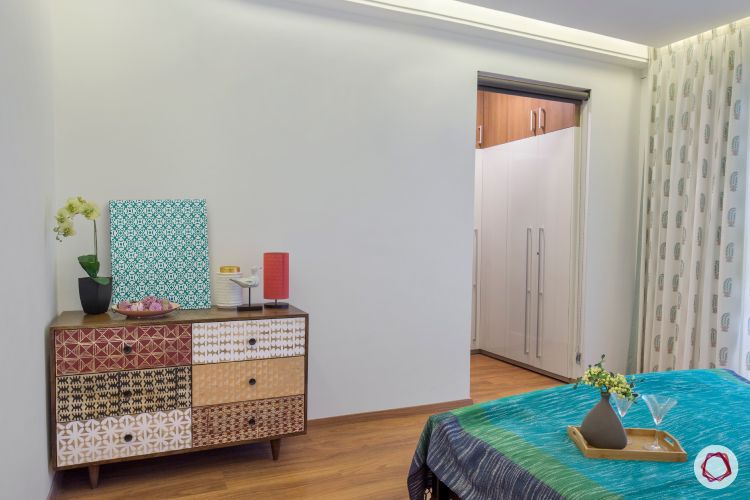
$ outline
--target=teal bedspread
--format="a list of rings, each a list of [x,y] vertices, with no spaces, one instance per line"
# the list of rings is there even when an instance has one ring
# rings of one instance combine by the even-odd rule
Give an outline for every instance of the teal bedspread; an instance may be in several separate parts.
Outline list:
[[[642,394],[662,394],[675,397],[679,402],[668,414],[660,427],[676,436],[688,454],[688,461],[683,463],[599,460],[584,458],[566,434],[567,425],[578,425],[599,397],[595,389],[567,385],[478,404],[430,417],[420,438],[408,478],[410,497],[421,499],[433,473],[463,500],[484,499],[591,499],[612,498],[643,499],[750,498],[750,382],[727,370],[687,370],[640,375],[637,391]],[[739,474],[730,486],[721,490],[709,490],[698,482],[693,471],[693,461],[702,448],[712,444],[722,445],[731,449],[738,458]],[[626,427],[654,428],[654,424],[644,402],[640,401],[632,406],[624,421]]]

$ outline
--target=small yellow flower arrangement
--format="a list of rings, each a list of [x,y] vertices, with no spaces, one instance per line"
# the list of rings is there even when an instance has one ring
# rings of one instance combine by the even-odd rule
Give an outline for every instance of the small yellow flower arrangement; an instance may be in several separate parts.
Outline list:
[[[55,216],[56,226],[52,229],[56,234],[56,240],[61,241],[67,237],[74,236],[76,233],[73,223],[74,218],[78,215],[82,215],[85,219],[90,220],[93,224],[94,246],[94,254],[78,256],[78,261],[90,278],[100,285],[108,285],[111,278],[98,276],[100,265],[98,258],[98,240],[96,220],[101,215],[100,208],[95,204],[79,196],[68,199],[64,206],[57,211]]]
[[[578,378],[573,388],[576,388],[582,384],[598,388],[602,394],[612,394],[618,397],[633,401],[639,396],[634,391],[636,380],[632,376],[629,381],[626,376],[622,374],[616,374],[603,368],[605,357],[603,354],[601,360],[597,363],[589,366],[582,377]]]

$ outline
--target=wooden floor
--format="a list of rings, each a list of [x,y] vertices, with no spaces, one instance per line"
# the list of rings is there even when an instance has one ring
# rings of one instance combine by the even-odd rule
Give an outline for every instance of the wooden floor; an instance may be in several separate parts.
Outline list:
[[[417,413],[367,420],[339,422],[311,422],[307,435],[282,440],[280,461],[271,461],[269,444],[253,445],[102,466],[98,490],[89,489],[86,469],[64,471],[58,499],[124,499],[133,500],[178,498],[183,499],[356,499],[361,498],[406,499],[406,477],[417,440],[429,413]],[[471,397],[477,402],[558,385],[559,381],[480,355],[473,355],[471,361]]]

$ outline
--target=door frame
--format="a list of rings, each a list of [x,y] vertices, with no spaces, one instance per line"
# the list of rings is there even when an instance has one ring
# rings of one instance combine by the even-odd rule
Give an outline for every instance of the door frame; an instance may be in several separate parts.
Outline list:
[[[587,240],[587,229],[586,218],[588,211],[589,162],[590,156],[591,111],[592,99],[581,102],[580,112],[580,128],[578,150],[578,155],[575,162],[574,172],[575,184],[573,196],[573,208],[574,212],[572,234],[574,238],[574,247],[572,253],[572,268],[570,316],[570,331],[573,338],[573,353],[569,360],[569,374],[575,374],[579,372],[584,356],[585,322],[585,296]]]
[[[587,245],[586,218],[588,210],[588,200],[591,118],[592,99],[581,101],[579,111],[580,129],[573,174],[574,182],[572,198],[573,210],[571,233],[573,245],[571,252],[571,273],[569,314],[570,350],[568,357],[568,374],[572,375],[578,373],[584,357],[585,321],[585,291],[586,269],[585,265]],[[474,167],[475,178],[474,215],[474,229],[473,233],[474,245],[472,273],[472,294],[471,353],[483,353],[479,326],[481,322],[481,290],[482,232],[481,228],[482,180],[483,169],[477,167],[476,149],[475,148]],[[533,370],[538,371],[533,368],[524,366]],[[515,361],[505,360],[511,363]]]

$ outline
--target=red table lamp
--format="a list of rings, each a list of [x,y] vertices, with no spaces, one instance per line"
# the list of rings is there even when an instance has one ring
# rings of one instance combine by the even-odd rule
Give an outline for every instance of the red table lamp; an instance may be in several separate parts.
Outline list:
[[[273,303],[265,303],[263,307],[270,308],[288,308],[290,304],[282,302],[278,302],[279,299],[288,299],[289,295],[289,254],[285,252],[272,252],[268,253],[264,253],[264,298],[268,300],[273,300]]]

